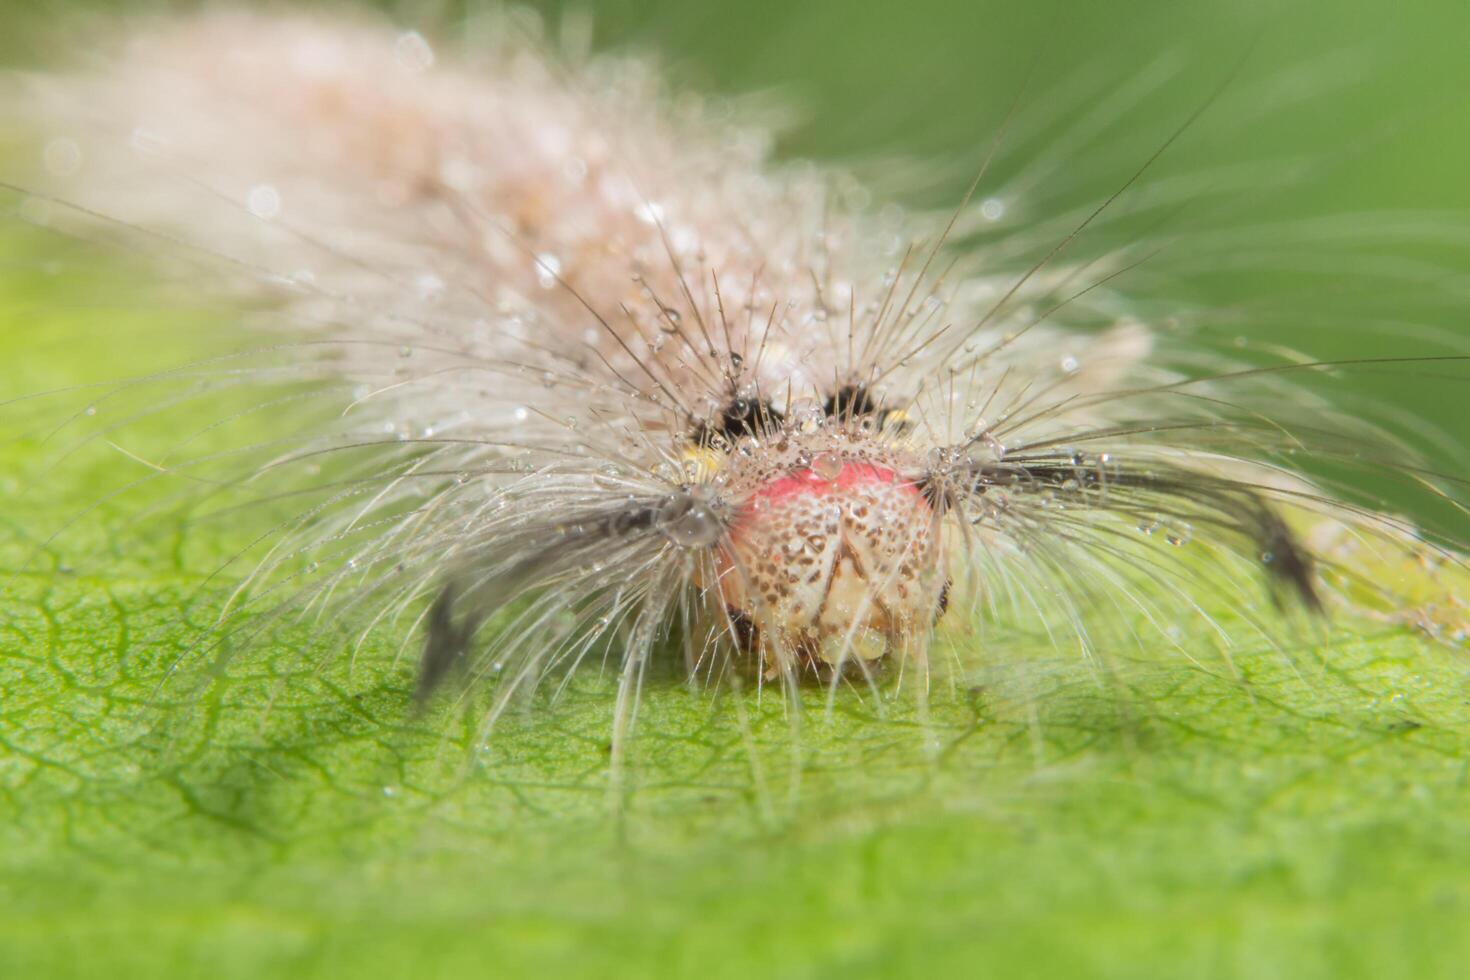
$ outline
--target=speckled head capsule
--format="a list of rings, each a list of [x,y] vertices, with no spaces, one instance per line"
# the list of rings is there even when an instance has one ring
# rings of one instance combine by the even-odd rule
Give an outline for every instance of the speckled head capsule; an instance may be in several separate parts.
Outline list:
[[[734,500],[728,533],[716,559],[718,602],[722,604],[737,646],[758,655],[768,673],[794,669],[821,673],[850,665],[863,667],[890,654],[920,649],[940,609],[946,580],[935,511],[907,470],[912,464],[890,438],[866,432],[852,418],[832,417],[815,432],[784,431],[729,457],[721,472]]]

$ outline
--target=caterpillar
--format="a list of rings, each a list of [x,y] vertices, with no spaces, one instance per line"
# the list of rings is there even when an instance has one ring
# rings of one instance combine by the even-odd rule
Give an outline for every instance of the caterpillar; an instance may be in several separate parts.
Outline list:
[[[953,619],[1034,624],[1059,649],[1102,658],[1119,643],[1172,646],[1185,622],[1228,632],[1202,607],[1228,608],[1263,635],[1329,615],[1375,615],[1457,640],[1458,626],[1381,570],[1457,568],[1455,545],[1351,491],[1353,475],[1315,473],[1326,465],[1382,474],[1452,504],[1444,479],[1390,431],[1353,419],[1309,383],[1351,364],[1287,358],[1267,363],[1200,345],[1177,327],[1209,318],[1177,307],[1164,322],[1126,286],[1170,242],[1164,232],[1097,249],[1086,238],[1128,207],[1166,211],[1175,200],[1140,204],[1152,167],[1199,114],[1191,112],[1096,203],[1005,235],[983,235],[1004,208],[984,165],[950,213],[895,214],[846,173],[773,161],[769,129],[678,107],[654,70],[639,58],[603,57],[572,66],[514,39],[465,51],[361,16],[216,10],[135,24],[88,63],[11,78],[5,103],[39,139],[41,173],[8,183],[23,218],[59,233],[141,254],[193,293],[245,306],[262,339],[245,350],[120,383],[74,418],[113,429],[105,401],[120,393],[172,389],[141,412],[189,411],[195,399],[244,393],[236,414],[204,419],[143,481],[194,496],[257,497],[289,512],[219,574],[239,585],[196,652],[243,647],[284,618],[312,612],[363,634],[398,628],[418,661],[416,702],[489,690],[486,734],[515,699],[591,663],[611,664],[620,678],[612,717],[615,751],[631,734],[650,663],[673,656],[698,683],[879,688],[891,681],[928,696],[936,631]],[[198,432],[284,406],[294,426],[267,443],[191,456]]]

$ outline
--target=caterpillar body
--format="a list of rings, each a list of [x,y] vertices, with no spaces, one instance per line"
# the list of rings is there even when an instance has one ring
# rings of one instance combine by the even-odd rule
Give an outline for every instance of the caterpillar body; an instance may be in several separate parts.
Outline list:
[[[300,399],[302,428],[227,456],[232,477],[211,485],[245,493],[278,478],[303,502],[254,556],[216,632],[248,636],[304,609],[347,615],[364,634],[406,614],[420,647],[419,700],[466,680],[494,680],[488,728],[519,693],[595,659],[617,665],[616,743],[630,732],[648,665],[662,651],[684,656],[690,677],[781,685],[877,683],[892,674],[928,689],[935,626],[966,607],[984,620],[1036,622],[1058,647],[1100,657],[1139,621],[1154,628],[1136,642],[1170,645],[1184,622],[1206,622],[1202,593],[1253,622],[1352,607],[1442,631],[1440,622],[1357,569],[1367,552],[1393,563],[1457,562],[1400,519],[1333,494],[1299,471],[1297,449],[1427,479],[1390,440],[1357,427],[1350,455],[1323,402],[1292,385],[1305,364],[1263,366],[1211,357],[1204,371],[1130,305],[1123,284],[1155,244],[1086,256],[1076,242],[1149,168],[1149,154],[1113,197],[1032,234],[1040,257],[1022,262],[1014,242],[955,248],[994,207],[982,171],[975,184],[987,206],[916,219],[871,209],[863,189],[841,174],[772,163],[767,131],[673,110],[655,74],[637,60],[609,59],[566,70],[526,46],[499,46],[491,57],[447,56],[422,36],[355,19],[218,11],[140,26],[94,65],[13,80],[9,102],[44,139],[48,186],[26,185],[28,216],[58,230],[145,251],[188,268],[190,287],[247,302],[271,333],[259,348],[186,375],[210,388],[257,385],[265,402]],[[221,462],[180,453],[153,476],[186,481]]]

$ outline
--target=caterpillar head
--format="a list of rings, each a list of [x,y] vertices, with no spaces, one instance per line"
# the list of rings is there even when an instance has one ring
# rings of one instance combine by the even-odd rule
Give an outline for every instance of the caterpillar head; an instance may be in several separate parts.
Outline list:
[[[881,410],[861,388],[848,388],[827,399],[823,408],[789,421],[769,405],[744,399],[731,402],[716,421],[719,431],[701,430],[690,454],[706,474],[717,473],[728,502],[728,527],[716,553],[714,592],[728,619],[730,636],[771,671],[794,669],[822,672],[850,665],[862,667],[889,654],[919,651],[945,602],[946,582],[937,516],[915,477],[921,459],[903,440],[906,424],[899,412]]]

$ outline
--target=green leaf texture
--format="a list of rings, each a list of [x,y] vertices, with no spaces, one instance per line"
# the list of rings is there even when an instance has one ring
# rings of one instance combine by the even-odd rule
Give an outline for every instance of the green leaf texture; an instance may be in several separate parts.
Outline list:
[[[352,658],[322,623],[304,620],[201,670],[195,645],[229,593],[209,572],[269,520],[193,521],[185,510],[148,511],[151,489],[113,493],[149,472],[141,460],[178,435],[147,421],[87,442],[73,423],[93,388],[21,400],[19,396],[152,370],[215,350],[209,312],[130,302],[125,276],[89,260],[52,267],[32,236],[10,236],[0,313],[0,393],[5,394],[0,517],[0,977],[196,977],[810,977],[947,976],[1392,978],[1460,975],[1470,951],[1470,707],[1463,658],[1397,627],[1341,619],[1327,636],[1283,626],[1284,649],[1244,642],[1232,656],[1131,658],[1104,671],[1033,636],[954,628],[943,640],[967,668],[932,691],[929,718],[919,718],[912,691],[809,693],[799,714],[775,694],[692,691],[670,672],[647,688],[623,788],[608,785],[613,677],[582,672],[559,699],[536,699],[478,746],[472,717],[409,711],[413,664],[399,654],[405,628],[384,627]]]

